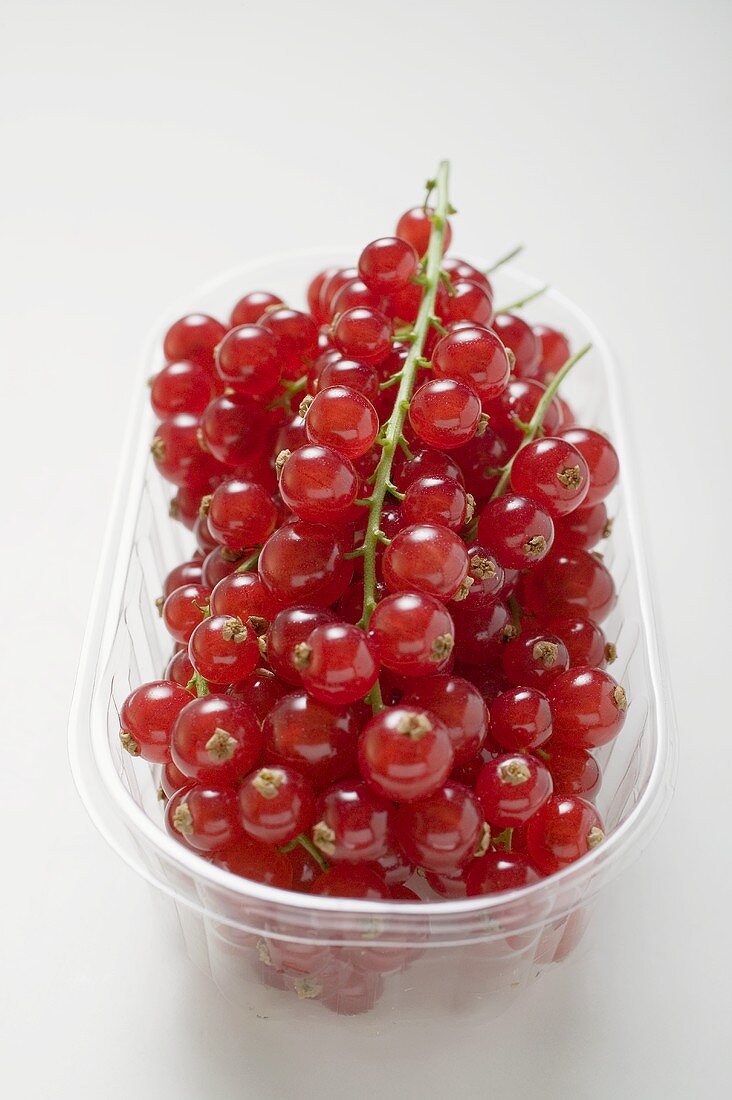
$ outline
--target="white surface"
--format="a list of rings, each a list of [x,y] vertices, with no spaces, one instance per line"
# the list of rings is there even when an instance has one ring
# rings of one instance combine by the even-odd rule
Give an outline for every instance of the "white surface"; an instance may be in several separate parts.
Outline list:
[[[511,1093],[532,1097],[714,1097],[727,1095],[730,1076],[728,769],[729,715],[722,650],[730,596],[722,589],[730,537],[728,484],[730,172],[728,129],[732,9],[726,2],[471,2],[258,4],[229,2],[5,0],[0,10],[0,292],[3,412],[3,798],[4,879],[0,1022],[6,1090],[12,1097],[248,1097],[414,1096],[443,1088],[469,1099]],[[260,1020],[237,1017],[168,939],[147,887],[106,850],[75,796],[66,762],[65,721],[138,349],[159,308],[211,274],[247,256],[322,241],[367,240],[388,230],[444,153],[453,160],[458,251],[499,254],[520,239],[531,244],[523,265],[567,292],[597,321],[620,354],[645,459],[642,476],[648,535],[671,663],[682,744],[678,795],[658,840],[612,890],[596,919],[597,949],[552,972],[484,1035],[467,1034],[442,1047],[424,1037],[391,1036],[353,1048],[348,1040],[314,1051],[306,1033],[282,1035]]]

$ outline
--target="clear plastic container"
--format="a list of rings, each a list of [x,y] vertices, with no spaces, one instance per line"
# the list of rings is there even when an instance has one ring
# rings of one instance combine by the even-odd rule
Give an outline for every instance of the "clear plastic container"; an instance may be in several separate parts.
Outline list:
[[[576,864],[522,892],[417,905],[309,897],[246,881],[198,858],[165,832],[153,769],[123,751],[118,738],[120,705],[132,687],[161,675],[171,648],[154,603],[168,569],[188,556],[192,537],[166,515],[170,489],[159,477],[148,454],[154,423],[145,380],[162,366],[161,336],[168,324],[183,312],[204,311],[225,318],[241,293],[260,287],[276,291],[292,305],[302,302],[309,277],[318,269],[354,258],[338,249],[320,249],[287,254],[246,264],[203,287],[163,317],[144,354],[115,500],[85,640],[70,719],[70,755],[76,783],[93,821],[115,850],[174,904],[189,955],[229,999],[271,1018],[337,1022],[341,1015],[355,1015],[352,1026],[376,1029],[449,1017],[479,1021],[499,1011],[547,966],[564,958],[581,938],[600,890],[643,850],[668,807],[675,771],[675,734],[667,678],[659,652],[647,575],[630,480],[633,470],[614,362],[605,342],[587,318],[562,295],[549,291],[526,314],[568,332],[574,349],[590,340],[594,348],[566,382],[566,395],[582,422],[608,431],[620,453],[623,479],[608,504],[616,523],[604,553],[620,594],[617,606],[604,627],[620,653],[612,672],[626,687],[630,703],[621,736],[597,753],[604,771],[598,806],[607,826],[608,838]],[[507,268],[495,276],[497,303],[511,301],[538,287],[536,281]]]

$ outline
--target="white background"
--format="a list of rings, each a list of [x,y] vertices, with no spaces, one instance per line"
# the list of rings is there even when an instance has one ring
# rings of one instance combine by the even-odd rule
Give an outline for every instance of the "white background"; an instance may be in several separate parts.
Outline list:
[[[629,1098],[729,1096],[730,955],[729,448],[730,64],[732,9],[726,0],[368,2],[180,0],[3,0],[0,4],[0,331],[3,565],[1,793],[3,882],[0,1007],[6,1095],[13,1097],[246,1098],[426,1095]],[[264,1022],[239,1018],[165,936],[148,888],[105,848],[76,797],[65,756],[66,716],[141,339],[162,307],[221,269],[261,253],[325,242],[363,242],[390,231],[398,212],[420,199],[422,183],[442,154],[452,158],[458,251],[497,255],[521,240],[531,245],[522,265],[568,293],[597,321],[620,354],[640,445],[642,497],[682,736],[678,794],[662,831],[645,856],[611,890],[597,918],[594,952],[551,972],[485,1033],[446,1034],[444,1045],[390,1036],[359,1048],[344,1040],[316,1050],[306,1032],[282,1035]]]

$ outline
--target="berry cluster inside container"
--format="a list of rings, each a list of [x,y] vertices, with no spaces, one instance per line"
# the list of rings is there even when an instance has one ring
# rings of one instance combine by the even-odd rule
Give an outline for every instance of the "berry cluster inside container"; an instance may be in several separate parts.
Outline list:
[[[589,349],[571,347],[561,331],[522,320],[522,303],[495,302],[490,273],[454,255],[445,164],[420,205],[403,213],[391,235],[368,242],[350,267],[314,272],[303,309],[294,309],[271,288],[243,289],[228,318],[189,314],[172,324],[164,339],[165,366],[151,381],[151,401],[159,422],[150,448],[158,471],[174,488],[170,516],[192,530],[197,548],[168,574],[158,607],[171,640],[171,659],[157,681],[138,685],[120,709],[121,742],[128,752],[157,767],[166,829],[183,845],[235,875],[285,890],[334,898],[398,901],[405,905],[514,891],[563,869],[603,842],[606,830],[594,803],[603,776],[593,752],[620,733],[629,700],[608,670],[616,651],[601,626],[615,603],[615,585],[599,550],[612,525],[604,502],[618,479],[618,459],[610,439],[577,421],[559,386]]]

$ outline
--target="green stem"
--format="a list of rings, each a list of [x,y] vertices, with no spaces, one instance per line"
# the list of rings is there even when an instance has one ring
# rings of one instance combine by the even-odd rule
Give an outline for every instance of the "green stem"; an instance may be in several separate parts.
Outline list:
[[[548,284],[515,301],[499,308],[495,312],[499,314],[503,314],[516,311],[526,305],[543,295],[549,288]]]
[[[201,698],[209,695],[210,693],[207,681],[198,672],[194,670],[193,675],[186,686],[187,690],[191,691],[195,690],[197,697]]]
[[[373,486],[372,499],[364,542],[364,601],[361,625],[367,627],[376,604],[376,554],[379,538],[381,515],[385,496],[391,481],[391,469],[396,449],[401,443],[403,426],[425,342],[433,317],[445,236],[448,202],[448,187],[449,165],[446,160],[440,163],[436,181],[437,198],[425,263],[425,286],[407,357],[401,371],[401,377],[393,411],[386,425],[381,457],[376,470]],[[377,707],[377,702],[371,692],[372,706]]]
[[[519,245],[511,251],[497,260],[489,268],[485,269],[484,274],[489,275],[513,259],[523,251],[524,245]]]
[[[261,553],[261,548],[258,549],[245,559],[235,570],[236,573],[246,573],[256,567]]]
[[[503,469],[501,476],[491,497],[492,500],[503,495],[509,482],[512,465],[519,451],[529,443],[533,441],[543,422],[551,402],[563,381],[576,364],[591,350],[592,344],[587,344],[563,365],[548,385],[528,425],[523,439],[513,456]]]
[[[285,854],[291,851],[298,845],[302,846],[312,857],[323,871],[328,870],[329,865],[322,854],[306,834],[301,833],[289,843],[280,847],[279,850]]]

